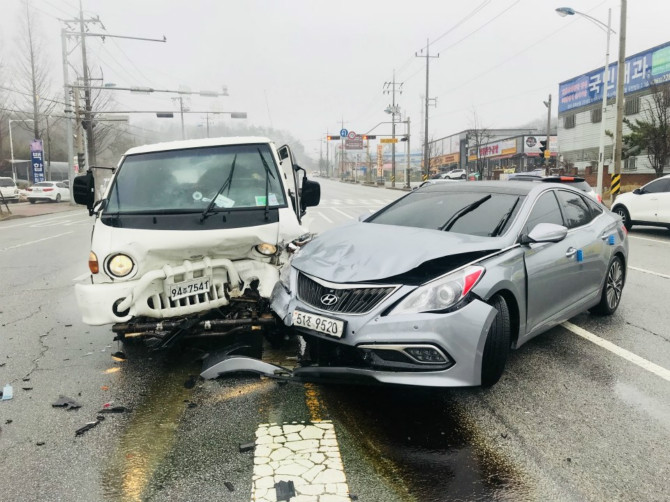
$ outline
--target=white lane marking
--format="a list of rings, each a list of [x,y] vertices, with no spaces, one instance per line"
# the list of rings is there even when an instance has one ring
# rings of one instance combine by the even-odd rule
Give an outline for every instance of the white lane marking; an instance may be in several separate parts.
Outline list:
[[[67,232],[47,237],[33,241],[27,242],[4,248],[0,249],[0,253],[1,252],[33,244],[45,241],[51,239],[59,237],[73,233],[73,231],[69,231],[71,232]]]
[[[629,232],[628,237],[634,239],[647,241],[666,245],[670,245],[670,241],[666,241],[657,239],[655,239],[640,237],[632,235],[631,236]]]
[[[261,424],[257,427],[254,455],[254,466],[251,502],[268,502],[277,500],[275,484],[281,481],[293,481],[296,499],[317,500],[316,496],[323,499],[342,501],[350,500],[349,491],[333,424],[329,421],[308,422],[276,424]]]
[[[39,222],[29,226],[32,228],[36,228],[55,226],[70,226],[84,222],[90,221],[87,219],[81,219],[79,220],[73,220],[75,221],[67,220]]]
[[[670,275],[668,275],[648,270],[636,267],[630,266],[628,266],[628,269],[630,269],[644,273],[654,275],[668,279],[670,279]]]
[[[10,225],[2,226],[3,229],[16,228],[22,227],[35,226],[36,224],[34,217],[29,219],[31,221],[23,221],[25,222]],[[74,215],[66,214],[70,212],[69,210],[67,213],[57,216],[40,220],[40,222],[52,221],[59,220],[66,218],[70,218]],[[84,221],[89,218],[79,220]]]
[[[664,368],[618,346],[593,334],[586,330],[569,322],[564,322],[562,326],[577,335],[582,337],[603,348],[664,379],[670,383],[670,370]]]
[[[335,223],[324,214],[322,213],[324,212],[318,212],[317,214],[322,218],[326,220],[328,222],[332,224],[333,223]]]
[[[354,217],[336,208],[332,208],[332,210],[337,212],[343,215],[349,219],[354,219]]]

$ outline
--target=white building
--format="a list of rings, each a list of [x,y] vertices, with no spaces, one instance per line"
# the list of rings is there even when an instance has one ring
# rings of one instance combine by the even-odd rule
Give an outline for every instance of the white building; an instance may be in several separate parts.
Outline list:
[[[559,84],[559,108],[558,135],[559,153],[564,167],[577,167],[580,173],[587,171],[590,166],[594,174],[597,167],[601,132],[604,67],[597,69],[565,81]],[[650,86],[652,82],[661,83],[670,80],[670,42],[663,44],[631,56],[626,59],[624,71],[624,113],[626,119],[647,121],[646,112],[653,103]],[[605,137],[604,160],[605,166],[612,165],[616,112],[616,101],[617,61],[609,65],[607,84],[607,106],[605,114],[605,129],[612,134]],[[645,153],[639,155],[625,160],[622,165],[622,173],[654,173]],[[629,129],[624,125],[623,135],[629,134]]]

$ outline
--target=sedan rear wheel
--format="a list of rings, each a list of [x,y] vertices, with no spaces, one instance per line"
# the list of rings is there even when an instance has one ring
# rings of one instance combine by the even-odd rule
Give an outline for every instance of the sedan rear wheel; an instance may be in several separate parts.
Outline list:
[[[497,314],[489,330],[485,345],[482,359],[481,380],[482,387],[489,387],[497,383],[504,371],[510,348],[511,327],[509,309],[505,300],[501,295],[496,295],[491,299],[490,304],[497,310]]]
[[[62,195],[58,194],[57,193],[55,201],[56,203],[60,203],[61,201],[61,196]]]
[[[617,310],[620,300],[625,280],[623,262],[619,256],[615,256],[611,261],[609,265],[600,301],[598,305],[591,309],[591,312],[598,315],[611,315]]]

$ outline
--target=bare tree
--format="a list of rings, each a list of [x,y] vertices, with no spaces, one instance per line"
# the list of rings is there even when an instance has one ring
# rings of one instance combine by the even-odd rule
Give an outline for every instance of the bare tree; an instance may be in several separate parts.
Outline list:
[[[32,110],[28,112],[21,112],[17,114],[24,125],[31,121],[34,138],[42,138],[42,133],[46,126],[45,117],[49,115],[56,105],[56,101],[49,99],[50,92],[49,67],[48,59],[40,36],[39,19],[30,4],[29,0],[23,0],[23,7],[19,24],[19,34],[17,40],[18,49],[16,62],[17,78],[15,83],[19,96],[15,102],[15,107],[20,110]]]
[[[468,156],[470,156],[470,151],[474,150],[476,158],[475,161],[475,169],[479,174],[479,179],[483,179],[483,172],[485,164],[481,156],[481,148],[491,140],[492,136],[491,130],[488,128],[483,126],[481,120],[476,111],[473,108],[473,115],[472,126],[468,131],[468,147],[469,149]]]

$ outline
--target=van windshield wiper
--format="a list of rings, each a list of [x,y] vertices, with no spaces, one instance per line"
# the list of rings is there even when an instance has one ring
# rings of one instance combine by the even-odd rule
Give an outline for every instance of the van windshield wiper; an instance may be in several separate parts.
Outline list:
[[[446,223],[438,229],[444,231],[449,231],[458,220],[465,215],[476,209],[481,205],[488,200],[492,198],[492,194],[489,194],[462,208],[449,218]]]
[[[207,217],[214,212],[212,210],[218,197],[227,187],[229,188],[232,181],[233,175],[234,173],[237,154],[235,154],[230,170],[230,172],[227,178],[210,202],[207,207],[203,212],[200,217],[200,223],[204,222]]]
[[[271,170],[260,149],[261,148],[257,148],[263,164],[266,174],[265,199],[265,220],[268,220],[269,204],[269,183],[270,175],[274,180],[274,175]]]

